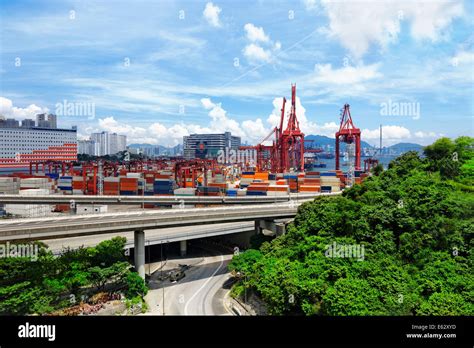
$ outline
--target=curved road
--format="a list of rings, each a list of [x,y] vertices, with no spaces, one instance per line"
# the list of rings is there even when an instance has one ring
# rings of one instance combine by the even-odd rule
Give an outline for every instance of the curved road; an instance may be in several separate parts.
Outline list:
[[[225,295],[229,289],[224,289],[223,285],[229,277],[229,273],[227,269],[227,265],[232,258],[232,254],[225,254],[211,255],[207,256],[183,260],[176,260],[175,263],[186,263],[192,265],[189,269],[185,271],[186,276],[178,281],[173,283],[168,279],[163,282],[159,281],[160,271],[155,272],[152,276],[150,284],[150,290],[146,297],[149,308],[148,314],[155,315],[163,315],[163,284],[164,282],[164,293],[165,315],[233,315],[224,307],[223,300]]]

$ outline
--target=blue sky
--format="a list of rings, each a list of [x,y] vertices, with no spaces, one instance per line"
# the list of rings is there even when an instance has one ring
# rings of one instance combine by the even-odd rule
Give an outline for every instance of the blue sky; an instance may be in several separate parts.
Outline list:
[[[95,110],[93,115],[79,110],[59,116],[59,126],[78,125],[80,138],[94,131],[104,130],[126,134],[131,142],[174,145],[182,141],[182,136],[194,132],[220,132],[228,130],[252,144],[263,139],[278,121],[282,95],[289,99],[291,82],[297,84],[297,114],[305,134],[322,134],[332,136],[338,127],[340,108],[349,102],[355,124],[363,130],[362,139],[374,144],[378,142],[378,126],[384,124],[384,143],[411,142],[426,144],[441,136],[473,135],[474,55],[473,2],[469,1],[314,1],[153,1],[149,0],[127,1],[0,1],[1,20],[0,114],[21,119],[42,111],[58,112],[58,104],[87,105]]]

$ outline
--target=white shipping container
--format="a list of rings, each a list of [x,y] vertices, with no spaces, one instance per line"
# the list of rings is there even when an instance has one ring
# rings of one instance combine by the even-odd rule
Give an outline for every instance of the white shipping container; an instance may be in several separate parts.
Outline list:
[[[195,194],[195,188],[179,188],[174,190],[174,195],[190,196],[194,196]]]
[[[108,209],[108,205],[94,205],[82,204],[78,204],[76,207],[76,213],[79,215],[94,214],[107,213]]]
[[[247,192],[247,189],[238,189],[237,194],[237,196],[246,196]]]
[[[127,173],[126,176],[128,178],[141,178],[142,174],[143,173]]]
[[[105,177],[104,180],[104,182],[118,182],[120,181],[120,177]]]

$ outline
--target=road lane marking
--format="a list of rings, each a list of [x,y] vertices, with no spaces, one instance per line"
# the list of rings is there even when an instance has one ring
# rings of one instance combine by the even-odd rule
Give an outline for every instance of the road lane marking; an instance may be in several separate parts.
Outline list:
[[[223,283],[220,279],[219,277],[223,277],[225,283],[225,279],[228,277],[228,273],[225,273],[216,277],[215,278],[215,282],[210,286],[208,290],[204,296],[202,306],[204,316],[206,313],[206,302],[209,295],[217,286],[219,288],[215,291],[214,296],[219,290],[222,287]],[[211,306],[211,314],[216,315],[213,311],[212,307],[212,303],[213,297],[210,304]]]
[[[211,281],[213,276],[219,271],[223,264],[224,260],[224,258],[222,254],[220,255],[221,259],[219,266],[217,268],[213,273],[199,289],[194,294],[186,303],[185,305],[184,312],[185,315],[188,315],[188,308],[189,304],[194,298],[207,284],[207,283]]]

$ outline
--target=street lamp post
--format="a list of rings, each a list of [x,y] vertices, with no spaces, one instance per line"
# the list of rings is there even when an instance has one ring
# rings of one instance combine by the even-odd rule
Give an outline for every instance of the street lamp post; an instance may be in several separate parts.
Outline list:
[[[150,246],[150,242],[148,239],[148,276],[151,277],[151,269],[150,271],[151,263],[150,265],[151,260],[150,259],[151,257],[150,252],[151,254]]]
[[[162,309],[163,317],[165,314],[165,300],[164,287],[163,270],[163,240],[160,245],[161,245],[161,273],[162,291],[162,303],[163,307]]]

